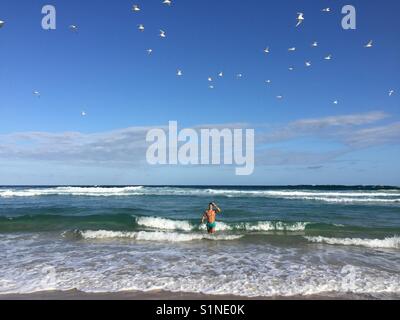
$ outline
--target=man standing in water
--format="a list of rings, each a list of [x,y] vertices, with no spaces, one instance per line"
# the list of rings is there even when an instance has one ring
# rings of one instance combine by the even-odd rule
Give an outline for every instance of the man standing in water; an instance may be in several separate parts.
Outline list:
[[[206,227],[207,225],[207,230],[209,234],[214,234],[216,230],[216,215],[217,213],[221,213],[221,209],[213,202],[211,204],[210,202],[208,208],[204,213],[202,219],[202,223],[204,223],[205,219],[207,222]]]

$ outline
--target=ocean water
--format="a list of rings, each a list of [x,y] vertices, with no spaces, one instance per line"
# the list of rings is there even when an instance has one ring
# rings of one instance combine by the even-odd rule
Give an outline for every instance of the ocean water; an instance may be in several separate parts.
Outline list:
[[[283,297],[317,295],[388,299],[400,299],[400,188],[390,187],[299,186],[295,187],[147,187],[141,186],[113,187],[0,187],[0,294],[75,289],[86,292],[117,292],[129,290],[151,291],[158,290],[212,294],[229,294],[251,297]],[[223,211],[218,219],[216,235],[208,235],[199,220],[209,201],[216,201]]]

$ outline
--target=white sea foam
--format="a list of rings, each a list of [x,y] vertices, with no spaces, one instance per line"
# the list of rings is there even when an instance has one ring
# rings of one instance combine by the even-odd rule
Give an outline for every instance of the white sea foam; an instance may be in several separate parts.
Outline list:
[[[198,233],[187,233],[165,232],[158,231],[152,232],[141,231],[139,232],[132,232],[112,231],[100,230],[94,231],[89,230],[79,232],[84,239],[132,239],[139,241],[171,242],[185,242],[197,240],[234,240],[238,239],[242,237],[241,235],[210,235]]]
[[[251,222],[233,224],[231,227],[231,230],[235,230],[256,231],[304,231],[306,227],[309,223],[307,222],[300,222],[288,223],[279,221],[275,222],[269,221],[260,221],[255,223],[249,223]]]
[[[292,190],[251,190],[217,189],[166,187],[153,187],[136,186],[132,187],[65,187],[43,188],[26,188],[0,189],[0,198],[25,197],[48,196],[54,195],[69,196],[111,197],[116,196],[121,197],[132,196],[200,196],[205,197],[216,196],[233,198],[248,197],[312,201],[342,204],[380,204],[380,205],[400,203],[400,191],[392,190],[386,191],[382,190],[374,191],[343,191],[339,192],[335,191],[323,191],[304,190],[300,191]]]
[[[220,231],[304,231],[309,222],[287,222],[275,221],[277,222],[269,221],[246,222],[228,223],[221,221],[217,221],[217,230]],[[136,223],[141,226],[161,230],[172,230],[191,231],[200,229],[201,230],[205,230],[206,228],[205,224],[199,225],[195,225],[186,220],[175,220],[158,217],[136,217]]]
[[[393,197],[400,196],[400,192],[395,192],[394,190],[391,192],[381,192],[377,191],[363,192],[354,192],[344,191],[340,192],[330,191],[325,192],[315,191],[304,191],[282,190],[249,190],[209,189],[205,189],[204,192],[207,193],[225,195],[233,195],[256,196],[264,196],[287,197],[299,197],[312,196],[321,197],[325,196],[332,197]]]
[[[333,238],[318,236],[313,237],[304,237],[309,241],[315,243],[324,243],[332,245],[341,245],[362,246],[372,248],[389,248],[400,249],[400,237],[396,236],[392,237],[388,237],[384,239],[372,239],[350,238]]]
[[[0,197],[32,197],[37,196],[60,195],[85,196],[121,196],[138,195],[142,193],[138,193],[143,189],[143,186],[136,186],[132,187],[65,187],[43,188],[14,189],[0,189]]]
[[[339,250],[333,246],[328,248],[295,246],[263,245],[247,243],[243,246],[229,241],[217,246],[205,242],[192,245],[175,245],[163,241],[157,245],[144,241],[133,245],[122,242],[111,245],[107,242],[88,243],[84,245],[80,242],[49,238],[46,234],[33,241],[28,235],[15,237],[11,235],[0,235],[0,293],[25,293],[52,290],[78,290],[86,292],[121,292],[134,290],[143,291],[161,290],[177,292],[188,292],[221,295],[234,295],[252,297],[262,296],[269,297],[283,296],[292,297],[303,295],[328,295],[333,296],[360,294],[370,297],[400,298],[400,275],[398,271],[398,263],[392,255],[381,255],[367,248],[368,254],[354,254],[351,249]],[[335,257],[333,264],[326,257],[331,255]],[[29,245],[25,242],[29,239]]]
[[[0,189],[0,197],[28,197],[54,195],[93,196],[139,196],[144,195],[185,196],[208,196],[212,195],[230,197],[256,197],[279,198],[294,200],[309,200],[329,202],[346,203],[356,202],[363,203],[373,202],[382,203],[391,203],[400,202],[400,192],[396,190],[390,190],[386,191],[382,190],[370,191],[324,191],[302,190],[247,190],[225,189],[215,189],[167,187],[151,187],[136,186],[132,187],[64,187],[42,188],[22,188]]]
[[[327,197],[286,197],[286,199],[298,200],[306,200],[319,201],[337,203],[375,203],[373,202],[380,203],[398,203],[400,202],[400,198],[393,199],[389,199],[367,198],[357,198],[345,197],[341,198]]]
[[[194,228],[189,221],[181,220],[182,221],[164,218],[156,217],[137,217],[136,221],[138,225],[156,229],[167,230],[175,230],[190,231],[194,229]]]

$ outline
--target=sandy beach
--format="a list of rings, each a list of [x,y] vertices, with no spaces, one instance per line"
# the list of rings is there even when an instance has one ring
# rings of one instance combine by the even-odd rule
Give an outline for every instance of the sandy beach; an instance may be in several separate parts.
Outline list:
[[[224,295],[219,296],[217,295],[210,295],[190,293],[175,293],[163,291],[142,292],[138,291],[133,291],[110,293],[87,293],[76,290],[71,290],[67,291],[48,291],[25,294],[10,294],[0,295],[0,300],[221,300],[250,299],[248,298]]]
[[[169,300],[173,301],[186,300],[260,300],[339,300],[354,299],[369,300],[372,298],[365,295],[344,294],[339,296],[335,295],[315,295],[297,296],[285,297],[281,296],[271,297],[247,297],[231,295],[210,295],[198,293],[185,293],[161,291],[142,292],[138,291],[133,291],[110,293],[87,293],[76,290],[70,290],[68,291],[48,291],[25,294],[8,294],[0,295],[0,300]]]

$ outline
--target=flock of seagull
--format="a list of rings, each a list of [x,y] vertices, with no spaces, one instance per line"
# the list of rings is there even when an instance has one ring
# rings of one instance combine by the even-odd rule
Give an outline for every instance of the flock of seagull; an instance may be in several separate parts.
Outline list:
[[[305,14],[298,11],[296,20],[297,22],[295,26],[297,29],[305,20]],[[132,12],[139,12],[142,10],[138,4],[134,4],[132,7]],[[185,74],[182,69],[176,69],[176,77],[181,77]],[[208,76],[209,88],[214,90],[213,78]],[[373,48],[373,40],[369,40],[367,44],[364,45],[365,48]],[[139,32],[144,32],[146,27],[142,24],[137,25]],[[323,59],[327,61],[334,59],[332,54],[327,54]],[[162,38],[166,38],[166,33],[164,30],[160,30],[159,36]],[[320,10],[325,13],[330,13],[332,10],[328,7]],[[270,47],[266,47],[263,51],[266,55],[270,54]],[[305,61],[305,65],[307,68],[311,67],[312,63],[311,61]],[[314,48],[318,47],[318,42],[314,41],[310,46]],[[290,47],[287,52],[296,52],[296,47]],[[170,0],[166,0],[162,3],[170,6],[172,2]],[[153,50],[154,49],[150,48],[146,50],[149,55],[153,54]],[[237,79],[241,79],[243,76],[243,74],[239,73],[235,75]],[[275,97],[280,100],[284,98],[281,94]],[[224,75],[222,71],[218,73],[218,77],[223,77]],[[269,85],[273,81],[269,79],[264,81]],[[394,94],[394,90],[390,90],[388,94],[391,96]],[[290,71],[294,71],[294,67],[291,66],[287,69]],[[339,101],[334,99],[333,104],[338,105]]]
[[[296,20],[297,22],[295,26],[297,28],[303,24],[305,20],[305,14],[298,11]],[[142,10],[138,4],[133,4],[131,10],[133,13],[137,13]],[[68,27],[71,32],[78,32],[78,26],[71,23]],[[214,79],[211,76],[207,78],[209,85],[207,86],[211,89],[215,88],[213,83]],[[164,39],[167,38],[167,34],[165,30],[159,29],[159,37]],[[182,69],[177,69],[176,74],[177,77],[181,77],[185,74]],[[371,40],[363,46],[366,48],[373,48],[373,40]],[[172,0],[163,0],[162,4],[168,6],[172,6]],[[145,28],[144,24],[140,24],[136,26],[140,32],[144,32]],[[270,54],[270,46],[263,49],[264,54],[266,55]],[[332,54],[329,54],[324,57],[324,60],[328,61],[333,59]],[[321,9],[322,12],[327,13],[331,12],[331,7]],[[33,95],[40,98],[41,94],[38,90],[33,91]],[[147,48],[146,51],[149,56],[153,53],[153,48]],[[287,52],[296,52],[296,47],[289,47]],[[305,65],[307,68],[311,67],[312,63],[311,61],[305,61]],[[235,75],[237,80],[243,78],[243,74],[239,73]],[[318,47],[318,42],[314,41],[310,46],[314,48]],[[220,78],[224,77],[223,71],[221,71],[216,75]],[[391,96],[396,92],[392,89],[388,91],[388,95]],[[275,97],[279,100],[284,99],[283,95],[278,95]],[[0,20],[0,29],[5,25],[4,21]],[[264,81],[267,84],[271,84],[272,80],[269,79]],[[333,104],[338,105],[339,101],[334,99]],[[86,112],[82,111],[80,116],[86,116]],[[289,67],[288,70],[290,71],[294,71],[294,67]]]

